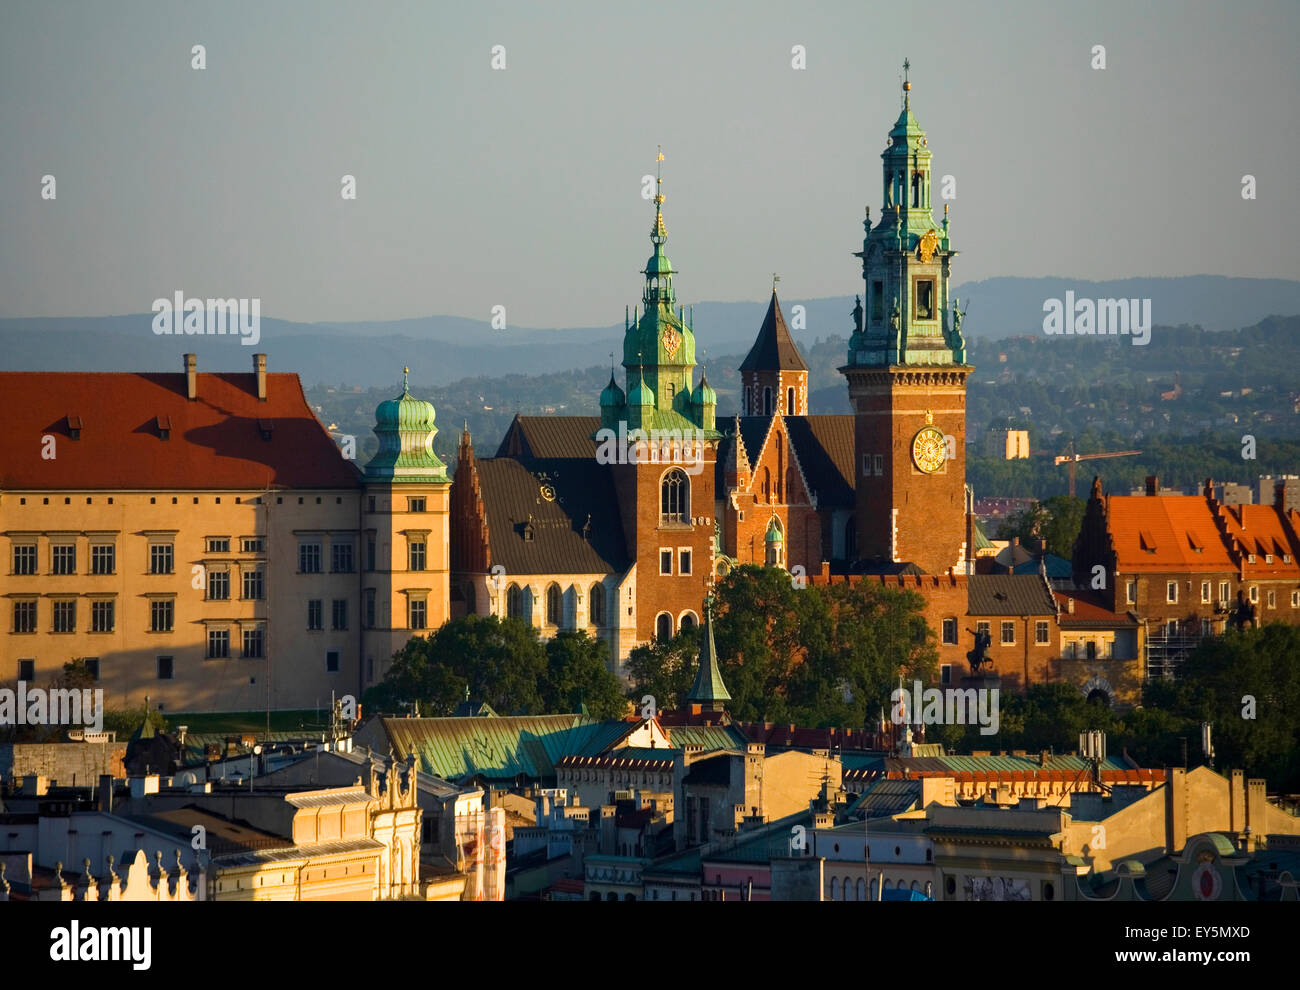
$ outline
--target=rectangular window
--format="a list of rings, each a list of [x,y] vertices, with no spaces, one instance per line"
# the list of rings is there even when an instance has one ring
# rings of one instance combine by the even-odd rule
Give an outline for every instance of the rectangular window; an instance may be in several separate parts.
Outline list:
[[[376,498],[373,496],[368,496],[367,511],[370,513],[376,513]]]
[[[228,629],[209,629],[207,640],[207,657],[223,659],[229,658],[230,635]]]
[[[1291,596],[1291,608],[1300,608],[1300,590],[1292,591]]]
[[[37,621],[37,601],[15,601],[13,608],[13,632],[18,633],[36,633]]]
[[[873,280],[871,287],[871,321],[878,324],[884,321],[884,285],[882,280]]]
[[[1211,600],[1211,582],[1207,581],[1203,581],[1201,585],[1201,603],[1209,603]]]
[[[115,623],[115,602],[111,600],[92,601],[92,621],[91,632],[113,632]]]
[[[115,573],[115,544],[96,544],[91,546],[91,573],[97,575],[110,575]]]
[[[1179,624],[1177,620],[1169,620],[1166,624],[1166,635],[1171,637],[1179,635]]]
[[[230,594],[230,573],[226,570],[209,571],[207,575],[208,592],[207,599],[214,601],[222,601],[229,600]]]
[[[1167,603],[1177,603],[1178,599],[1178,583],[1174,581],[1167,582]]]
[[[70,633],[75,631],[76,625],[76,600],[70,601],[54,601],[53,606],[53,633]]]
[[[37,571],[37,546],[33,544],[16,544],[13,548],[13,572],[17,575],[35,575]]]
[[[1251,586],[1249,590],[1249,599],[1251,603],[1258,603],[1259,599],[1259,590],[1258,586]]]
[[[348,604],[346,600],[335,599],[332,603],[332,629],[338,631],[346,630],[348,628],[347,607]]]
[[[935,320],[935,284],[933,279],[916,279],[915,284],[915,300],[916,320]]]
[[[958,643],[958,633],[957,620],[954,618],[946,618],[942,620],[942,640],[943,644],[947,644],[954,645]]]
[[[692,550],[681,550],[679,553],[679,573],[682,575],[690,575],[692,572]]]
[[[409,628],[414,629],[422,629],[426,628],[426,620],[427,608],[425,600],[414,600],[409,603]]]
[[[322,567],[320,542],[300,542],[299,547],[299,573],[320,573]]]
[[[326,656],[326,666],[327,672],[333,673],[339,671],[340,667],[340,652],[336,650],[329,650]]]
[[[307,629],[311,631],[323,630],[323,600],[309,600],[307,603]]]
[[[1097,645],[1094,641],[1090,640],[1086,642],[1086,659],[1093,662],[1097,657]]]
[[[1230,586],[1229,582],[1224,581],[1219,583],[1219,597],[1220,601],[1227,602],[1230,598]]]
[[[871,460],[871,455],[867,454],[862,454],[862,473],[863,477],[868,477],[872,475]]]
[[[952,666],[949,664],[940,664],[941,684],[948,685],[952,683]]]
[[[85,658],[84,663],[88,674],[89,674],[95,682],[100,680],[100,662],[98,658]]]
[[[668,575],[672,574],[672,550],[660,550],[660,575]]]
[[[883,455],[878,454],[873,455],[874,473],[878,476],[883,476]]]
[[[1269,590],[1267,593],[1267,607],[1273,610],[1276,606],[1276,594],[1275,590]]]
[[[354,549],[352,541],[331,544],[331,570],[336,573],[350,573],[354,571]]]
[[[426,499],[423,497],[412,497],[408,499],[408,511],[412,513],[422,513],[426,511]]]
[[[208,538],[206,542],[207,546],[207,553],[212,554],[226,554],[230,552],[230,538]]]
[[[34,681],[35,676],[35,663],[34,659],[20,659],[18,662],[18,680],[26,682]]]
[[[1003,621],[1001,624],[1001,644],[1014,644],[1015,640],[1015,625],[1013,621]]]
[[[364,622],[366,628],[375,628],[376,604],[376,590],[372,588],[364,590]]]
[[[265,544],[263,536],[262,537],[246,538],[242,540],[242,549],[243,553],[254,554],[259,554],[265,552]]]
[[[1050,623],[1046,620],[1038,620],[1036,623],[1036,637],[1035,641],[1037,645],[1047,645],[1050,641]]]
[[[376,570],[376,541],[374,536],[367,537],[366,554],[366,564],[367,570],[372,571]]]
[[[174,663],[173,657],[169,656],[157,656],[157,679],[162,680],[168,680],[173,679]]]
[[[426,544],[421,540],[410,542],[408,546],[409,571],[424,571],[426,562]]]
[[[1136,580],[1131,580],[1126,583],[1126,600],[1127,604],[1135,604],[1137,595],[1137,584]]]
[[[264,570],[260,567],[255,568],[246,568],[242,570],[243,600],[262,600],[264,596]]]
[[[976,628],[977,635],[981,632],[991,637],[990,622],[988,621],[977,621]]]
[[[156,575],[173,574],[174,562],[173,545],[169,543],[151,543],[150,548],[150,573]]]
[[[71,575],[76,574],[76,544],[59,544],[52,546],[52,566],[51,573],[58,575]]]
[[[243,640],[242,657],[247,658],[262,658],[264,654],[264,629],[260,628],[244,629],[242,635]]]
[[[173,628],[174,613],[172,600],[152,600],[151,605],[151,632],[171,632]]]

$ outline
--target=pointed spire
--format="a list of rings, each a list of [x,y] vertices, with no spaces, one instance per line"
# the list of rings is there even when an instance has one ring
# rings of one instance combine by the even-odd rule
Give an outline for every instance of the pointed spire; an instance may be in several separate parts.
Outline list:
[[[409,396],[409,366],[404,366],[403,391],[403,396]]]
[[[755,342],[739,369],[741,371],[809,371],[807,366],[790,334],[779,305],[776,291],[774,286],[768,310]]]
[[[662,145],[658,145],[656,183],[656,194],[654,198],[656,209],[655,225],[652,231],[652,238],[658,245],[666,240],[666,232],[662,215],[662,205],[666,198],[662,192],[662,164],[664,157],[662,150]]]
[[[910,109],[910,91],[911,87],[910,80],[910,62],[906,57],[903,64],[904,70],[904,80],[902,89],[904,94],[904,110]]]
[[[704,627],[701,643],[699,668],[695,682],[687,698],[688,702],[700,704],[704,709],[712,711],[723,711],[725,702],[730,701],[731,697],[723,682],[719,667],[711,617],[713,600],[711,596],[706,600],[704,610],[705,614]]]

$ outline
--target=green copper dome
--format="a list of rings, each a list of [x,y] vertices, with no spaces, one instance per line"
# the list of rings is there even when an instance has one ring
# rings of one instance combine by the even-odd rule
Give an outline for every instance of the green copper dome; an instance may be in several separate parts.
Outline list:
[[[409,391],[409,369],[405,369],[401,396],[380,403],[376,410],[376,423],[374,430],[379,442],[379,450],[366,466],[365,474],[368,481],[413,482],[448,482],[445,464],[433,453],[433,441],[437,433],[434,404],[414,398]]]
[[[717,393],[708,385],[706,375],[702,375],[701,380],[692,393],[692,400],[693,404],[700,406],[711,404],[716,405],[717,401]]]
[[[625,404],[625,392],[617,385],[613,372],[611,372],[611,378],[608,384],[601,392],[599,403],[602,408],[619,408]]]
[[[641,380],[631,393],[628,400],[628,405],[633,406],[654,406],[655,402],[654,392],[647,386],[644,380]]]
[[[779,525],[774,517],[768,525],[765,537],[765,542],[769,544],[782,543],[783,537]]]

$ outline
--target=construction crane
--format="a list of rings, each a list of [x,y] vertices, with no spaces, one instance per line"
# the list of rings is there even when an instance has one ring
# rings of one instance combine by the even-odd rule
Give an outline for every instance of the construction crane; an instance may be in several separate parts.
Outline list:
[[[1076,464],[1080,461],[1111,458],[1141,454],[1141,450],[1132,450],[1083,454],[1075,453],[1073,439],[1069,443],[1068,454],[1056,456],[1053,461],[1057,466],[1065,463],[1069,465],[1069,494],[1072,499],[1076,492]]]

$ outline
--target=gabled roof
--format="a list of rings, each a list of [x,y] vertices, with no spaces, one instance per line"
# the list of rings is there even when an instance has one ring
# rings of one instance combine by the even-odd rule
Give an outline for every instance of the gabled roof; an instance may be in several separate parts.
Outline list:
[[[1031,616],[1054,615],[1056,610],[1053,594],[1041,576],[1035,573],[1026,575],[1010,574],[973,574],[968,577],[968,614],[975,616]]]
[[[596,447],[593,437],[601,426],[600,416],[524,416],[516,414],[496,453],[496,457],[521,457],[527,459],[594,459]]]
[[[195,401],[187,398],[185,373],[0,372],[0,490],[262,490],[273,487],[331,489],[360,487],[361,473],[353,462],[346,460],[307,404],[297,374],[267,374],[265,401],[258,399],[254,373],[198,373]],[[42,458],[42,436],[55,436],[58,456]],[[171,422],[167,440],[162,438],[158,423]]]
[[[790,334],[781,311],[775,290],[773,291],[769,307],[754,344],[739,368],[740,372],[786,370],[807,372],[808,368]]]
[[[611,472],[607,465],[598,464],[594,459],[521,462],[508,456],[477,461],[480,489],[490,535],[492,563],[502,565],[508,575],[549,574],[622,574],[630,566]]]
[[[1283,578],[1300,577],[1300,549],[1293,541],[1294,537],[1281,510],[1272,505],[1252,505],[1221,506],[1218,517],[1225,523],[1228,535],[1240,542],[1242,557],[1241,564],[1246,578]],[[1253,564],[1249,558],[1251,554],[1256,555]]]
[[[854,417],[849,415],[783,416],[792,451],[811,493],[816,495],[819,508],[843,508],[855,505],[853,482],[854,444]],[[748,455],[737,467],[747,472],[753,467],[750,458],[756,457],[769,432],[774,416],[747,416],[739,418],[742,450]],[[719,445],[716,491],[725,492],[725,472],[728,455],[736,446],[735,436],[729,435]]]
[[[1089,590],[1054,591],[1055,597],[1060,607],[1059,620],[1060,627],[1067,630],[1133,628],[1139,624],[1135,614],[1127,611],[1118,613],[1108,610],[1100,593]],[[1068,611],[1071,599],[1075,603],[1073,612]]]
[[[1237,569],[1215,523],[1214,514],[1204,496],[1161,495],[1143,496],[1108,496],[1105,501],[1107,524],[1118,560],[1118,568],[1124,572],[1164,572],[1171,571],[1214,572],[1233,571]]]

